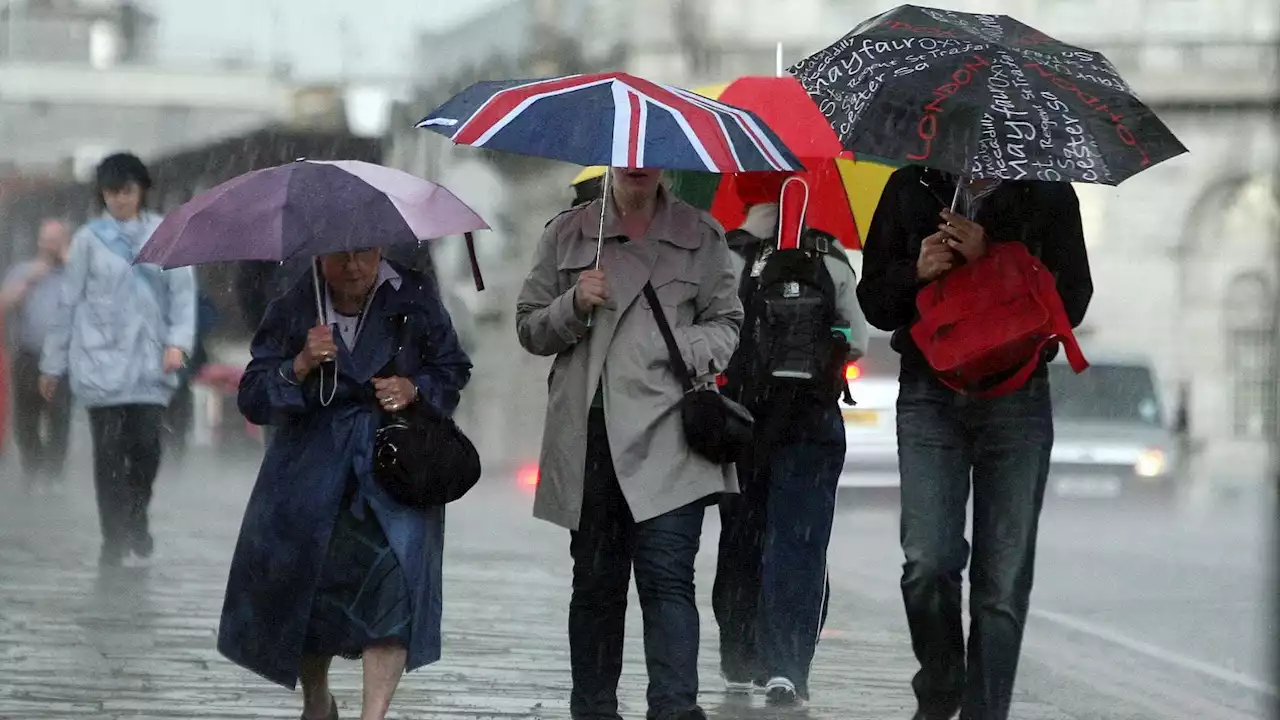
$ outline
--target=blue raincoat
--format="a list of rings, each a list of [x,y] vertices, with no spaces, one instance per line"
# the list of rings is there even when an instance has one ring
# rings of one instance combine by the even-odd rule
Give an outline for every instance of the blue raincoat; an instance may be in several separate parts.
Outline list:
[[[445,509],[415,510],[399,505],[386,494],[372,477],[371,456],[378,415],[371,382],[396,354],[398,318],[403,318],[405,343],[400,371],[416,383],[422,400],[452,414],[472,369],[430,279],[398,266],[399,284],[383,283],[375,291],[353,351],[336,333],[338,380],[336,393],[328,406],[321,405],[317,370],[301,385],[290,384],[293,358],[301,351],[316,316],[313,282],[306,275],[287,293],[270,304],[251,345],[252,358],[241,381],[237,404],[250,422],[276,427],[247,507],[229,575],[217,649],[234,662],[290,689],[296,686],[311,607],[348,479],[354,475],[358,492],[371,506],[403,570],[413,610],[406,670],[412,670],[440,659],[441,573]],[[333,391],[332,365],[324,370],[324,397]]]

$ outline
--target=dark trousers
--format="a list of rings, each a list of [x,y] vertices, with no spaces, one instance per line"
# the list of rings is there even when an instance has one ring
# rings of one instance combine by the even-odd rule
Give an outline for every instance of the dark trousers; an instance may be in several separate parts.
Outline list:
[[[571,533],[571,553],[574,563],[569,628],[572,673],[571,714],[575,720],[619,720],[616,689],[622,668],[625,618],[631,571],[634,567],[644,626],[644,644],[648,676],[648,719],[667,718],[697,708],[698,676],[699,616],[694,594],[694,561],[698,551],[705,505],[695,503],[643,522],[635,522],[620,488],[611,458],[601,410],[593,410],[588,428],[587,457],[582,512],[578,531]]]
[[[752,460],[739,466],[740,495],[727,495],[719,504],[722,524],[713,599],[720,637],[721,670],[727,680],[738,682],[784,677],[794,682],[801,696],[807,698],[809,670],[828,609],[827,552],[835,510],[837,488],[845,451],[844,427],[838,408],[823,412],[799,441],[757,450]]]
[[[121,549],[137,543],[149,543],[148,510],[161,457],[161,436],[165,407],[158,405],[134,404],[91,408],[89,414],[94,454],[94,477],[104,548]]]
[[[1048,380],[1037,377],[1014,394],[990,400],[958,395],[930,377],[904,376],[896,408],[901,482],[901,543],[906,558],[901,585],[914,652],[921,666],[912,683],[921,708],[944,717],[959,707],[965,720],[1004,720],[1008,715],[1032,586],[1038,522],[1043,502],[1053,438],[1053,426]],[[970,635],[966,651],[961,615],[962,574],[971,550],[965,537],[966,507],[971,485],[973,492],[973,533],[970,571]]]
[[[62,476],[68,445],[71,409],[70,393],[65,382],[59,383],[58,391],[52,402],[46,402],[39,392],[39,354],[19,349],[12,360],[11,385],[15,439],[19,451],[26,483],[29,488]]]

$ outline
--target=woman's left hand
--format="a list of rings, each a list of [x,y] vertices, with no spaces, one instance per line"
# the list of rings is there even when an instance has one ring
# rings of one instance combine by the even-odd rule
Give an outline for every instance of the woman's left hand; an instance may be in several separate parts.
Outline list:
[[[163,357],[163,369],[166,374],[171,374],[185,367],[186,365],[186,354],[181,348],[175,347],[166,347]]]
[[[394,376],[386,378],[373,378],[378,404],[385,410],[393,412],[404,409],[417,398],[418,391],[416,385],[411,381],[403,377]]]

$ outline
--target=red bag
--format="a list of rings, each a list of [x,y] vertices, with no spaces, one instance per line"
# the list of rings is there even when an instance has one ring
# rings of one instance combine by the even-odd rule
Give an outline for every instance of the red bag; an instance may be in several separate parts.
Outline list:
[[[1061,343],[1072,368],[1078,374],[1089,367],[1074,336],[1053,276],[1020,242],[993,243],[984,257],[959,267],[919,291],[916,299],[919,318],[909,333],[942,383],[960,393],[981,397],[996,397],[1014,392],[1028,381],[1041,361],[1043,350],[1052,343]],[[991,379],[1008,375],[994,384]]]

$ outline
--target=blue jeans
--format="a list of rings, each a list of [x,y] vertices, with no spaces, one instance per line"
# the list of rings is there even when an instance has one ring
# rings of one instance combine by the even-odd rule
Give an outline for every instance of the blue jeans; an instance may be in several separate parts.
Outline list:
[[[1005,720],[1008,714],[1032,586],[1038,520],[1042,507],[1053,440],[1053,425],[1048,379],[1036,377],[1014,394],[994,399],[979,399],[956,394],[933,378],[904,374],[896,409],[901,481],[901,542],[905,557],[901,585],[914,652],[921,666],[912,683],[921,709],[944,718],[959,708],[964,720]],[[972,484],[974,512],[971,566],[970,635],[966,651],[961,615],[962,572],[970,558],[970,546],[965,537],[966,507]]]
[[[664,720],[688,713],[697,718],[699,617],[695,601],[694,563],[699,547],[705,504],[697,502],[643,522],[635,523],[619,486],[611,458],[601,410],[594,409],[589,422],[583,506],[578,530],[571,533],[571,554],[574,562],[569,632],[573,686],[569,709],[574,720],[619,720],[616,688],[622,668],[625,619],[631,571],[634,566],[644,625],[644,647],[649,680],[647,695],[649,720]]]
[[[774,448],[757,448],[755,460],[739,466],[740,495],[725,496],[720,507],[722,525],[713,600],[721,640],[721,670],[727,679],[741,682],[782,676],[794,682],[800,695],[807,698],[809,670],[827,613],[828,589],[826,560],[835,509],[837,487],[845,452],[844,425],[838,408],[823,411],[800,440]]]

